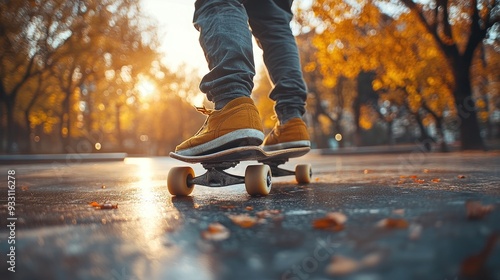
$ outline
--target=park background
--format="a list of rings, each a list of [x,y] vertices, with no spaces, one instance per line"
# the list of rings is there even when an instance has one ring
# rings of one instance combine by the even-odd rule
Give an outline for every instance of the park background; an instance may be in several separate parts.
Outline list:
[[[193,105],[210,105],[199,91],[198,83],[207,69],[197,41],[176,34],[187,28],[196,33],[191,24],[192,16],[173,17],[177,10],[194,10],[194,1],[160,0],[23,0],[0,1],[0,154],[123,152],[146,155],[167,155],[182,140],[194,134],[206,118],[193,109]],[[313,147],[321,149],[387,145],[419,145],[429,150],[440,151],[482,149],[498,146],[500,140],[500,9],[498,0],[318,0],[314,1],[296,0],[293,8],[296,16],[291,25],[299,46],[304,74],[309,93],[305,118],[309,126]],[[274,126],[272,103],[268,97],[271,86],[260,58],[261,52],[256,49],[257,72],[253,96],[267,131]],[[172,58],[186,57],[186,63],[173,63]],[[168,46],[176,46],[185,52],[174,52]],[[168,16],[170,24],[163,24]]]

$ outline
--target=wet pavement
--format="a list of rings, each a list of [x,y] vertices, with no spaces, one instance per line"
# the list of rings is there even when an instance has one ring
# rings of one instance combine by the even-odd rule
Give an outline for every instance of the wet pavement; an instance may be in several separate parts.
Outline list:
[[[74,162],[0,165],[1,182],[0,279],[302,279],[500,279],[500,242],[494,242],[496,233],[500,232],[500,152],[440,153],[422,153],[416,148],[412,153],[384,155],[321,155],[313,153],[287,163],[291,167],[297,163],[311,163],[314,171],[313,183],[298,186],[292,177],[274,178],[271,194],[266,197],[249,197],[243,185],[220,188],[196,187],[190,197],[179,198],[169,195],[166,185],[168,169],[184,163],[168,158],[126,158],[124,162]],[[315,224],[331,212],[342,213],[348,219],[331,228]],[[483,206],[471,219],[467,217],[466,202],[479,201]],[[99,209],[90,205],[93,201],[102,204],[105,200],[117,205],[116,209]],[[8,192],[9,170],[15,171],[10,180],[15,179],[15,191]],[[242,214],[249,219],[250,224],[232,221]],[[224,234],[206,229],[221,223]],[[15,208],[8,209],[8,197],[15,197]],[[245,164],[230,171],[243,174]],[[203,172],[201,166],[195,165],[195,173]]]

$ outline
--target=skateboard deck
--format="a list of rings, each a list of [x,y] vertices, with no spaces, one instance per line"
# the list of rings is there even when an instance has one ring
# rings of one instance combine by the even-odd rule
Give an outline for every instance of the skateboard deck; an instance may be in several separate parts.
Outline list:
[[[171,152],[170,157],[187,163],[194,164],[201,163],[207,172],[202,175],[195,177],[192,167],[176,167],[170,170],[168,177],[168,188],[170,193],[174,195],[189,195],[195,185],[202,185],[212,187],[221,187],[231,185],[244,183],[248,193],[252,195],[267,195],[271,187],[271,177],[294,175],[298,183],[309,183],[312,175],[311,164],[303,164],[297,165],[294,171],[283,169],[278,166],[285,163],[291,158],[299,157],[306,154],[310,151],[309,147],[292,148],[275,151],[264,151],[260,146],[244,146],[204,155],[194,156],[187,156],[181,155]],[[261,165],[251,165],[247,167],[244,177],[231,174],[224,171],[239,164],[241,161],[258,161]]]
[[[257,161],[270,161],[287,160],[291,158],[299,157],[309,152],[311,148],[306,147],[286,149],[275,151],[266,151],[258,146],[247,146],[243,147],[239,147],[226,150],[210,154],[197,156],[185,156],[177,154],[173,152],[170,153],[170,157],[189,163],[215,163],[236,162],[256,160]]]

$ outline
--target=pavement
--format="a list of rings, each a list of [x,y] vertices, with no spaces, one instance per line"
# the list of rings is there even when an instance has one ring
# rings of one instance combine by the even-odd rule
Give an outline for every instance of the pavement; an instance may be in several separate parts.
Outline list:
[[[416,147],[412,152],[397,154],[342,155],[324,155],[314,152],[286,164],[291,168],[298,163],[311,163],[314,171],[312,184],[297,185],[293,177],[275,178],[269,197],[252,197],[247,194],[243,185],[215,188],[196,186],[191,196],[182,198],[170,196],[165,185],[169,168],[185,164],[167,157],[140,158],[128,157],[124,161],[96,162],[80,161],[1,165],[0,207],[0,279],[305,279],[353,279],[357,280],[404,279],[500,279],[500,242],[495,242],[500,231],[500,152],[425,153]],[[245,163],[229,171],[244,174]],[[194,164],[195,173],[200,174],[204,169]]]

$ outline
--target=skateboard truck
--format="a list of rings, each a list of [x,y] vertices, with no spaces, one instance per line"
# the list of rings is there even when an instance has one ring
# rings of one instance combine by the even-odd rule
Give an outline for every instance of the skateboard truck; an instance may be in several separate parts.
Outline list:
[[[270,166],[272,174],[276,177],[280,177],[294,175],[297,173],[294,171],[289,170],[285,169],[279,167],[279,165],[285,164],[289,160],[270,161],[264,161],[258,161],[264,164],[266,164]]]
[[[203,185],[211,187],[220,187],[238,184],[245,184],[245,177],[231,174],[224,171],[225,170],[232,167],[234,167],[240,162],[229,162],[227,163],[214,164],[206,163],[202,164],[203,168],[207,170],[205,173],[190,180],[191,184]]]

